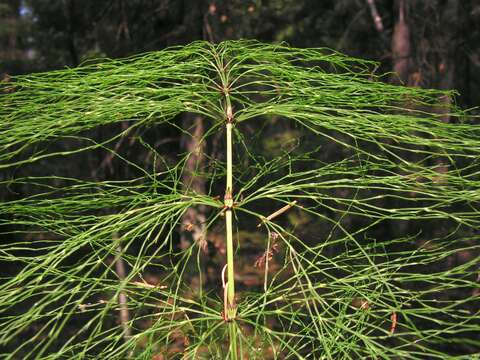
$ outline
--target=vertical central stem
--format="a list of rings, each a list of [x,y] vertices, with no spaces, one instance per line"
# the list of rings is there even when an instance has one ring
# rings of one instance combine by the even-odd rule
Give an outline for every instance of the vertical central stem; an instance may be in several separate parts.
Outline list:
[[[233,146],[232,135],[234,119],[232,106],[229,92],[230,90],[228,76],[223,60],[214,54],[218,67],[219,73],[222,83],[222,91],[224,98],[224,105],[226,128],[226,142],[227,146],[226,163],[226,186],[224,200],[227,252],[227,280],[224,291],[224,318],[228,323],[228,329],[230,341],[229,359],[234,360],[238,360],[237,337],[237,324],[235,323],[236,313],[234,275],[234,258],[233,235]]]
[[[234,279],[233,234],[232,218],[233,192],[233,184],[232,177],[233,179],[232,150],[232,128],[233,124],[227,118],[226,129],[227,151],[227,173],[226,186],[225,199],[226,211],[225,215],[226,223],[227,258],[227,277],[228,281],[227,288],[227,297],[229,305],[233,306],[235,302],[234,298],[235,294]]]
[[[226,107],[226,132],[227,154],[227,168],[226,187],[224,200],[224,204],[226,209],[225,213],[226,229],[227,253],[227,297],[225,307],[225,318],[229,321],[235,319],[236,315],[235,293],[234,280],[234,259],[233,236],[233,209],[233,163],[232,159],[233,155],[232,144],[233,112],[228,92],[225,93]],[[236,324],[232,322],[228,324],[229,330],[231,359],[236,360],[238,352],[237,348],[236,329]]]

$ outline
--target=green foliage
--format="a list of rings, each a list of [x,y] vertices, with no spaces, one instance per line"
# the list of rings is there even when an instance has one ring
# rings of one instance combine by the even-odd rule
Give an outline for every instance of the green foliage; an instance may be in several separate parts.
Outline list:
[[[456,357],[478,352],[480,323],[478,314],[479,206],[479,178],[480,128],[466,114],[441,99],[452,93],[387,85],[371,72],[375,64],[322,49],[299,49],[250,41],[229,41],[216,45],[200,42],[121,60],[110,60],[73,69],[15,77],[13,82],[1,84],[0,167],[12,176],[1,183],[6,192],[27,186],[31,194],[0,204],[0,261],[10,269],[0,284],[0,341],[5,359],[72,359],[151,359],[162,354],[171,358],[234,358],[228,345],[232,336],[237,338],[240,358],[320,359],[401,358],[411,359]],[[204,254],[204,244],[196,243],[182,250],[178,244],[179,221],[189,207],[205,207],[208,215],[205,240],[221,249],[223,203],[217,195],[222,193],[226,164],[222,156],[211,160],[208,168],[197,170],[209,183],[208,194],[184,193],[181,181],[188,153],[174,163],[146,137],[147,128],[180,128],[178,116],[186,112],[200,114],[208,126],[202,141],[212,142],[225,125],[225,93],[229,94],[234,110],[234,206],[236,237],[237,318],[227,326],[221,315],[223,296],[219,275],[222,267],[216,263],[216,287],[207,286],[208,259],[218,260],[222,252]],[[98,180],[50,172],[45,164],[70,161],[78,153],[106,151],[133,174],[128,180]],[[154,158],[151,169],[117,151],[115,141],[131,136]],[[129,314],[128,322],[119,321],[122,294],[126,295]],[[290,203],[287,213],[268,220],[265,216]],[[129,271],[123,279],[115,268],[121,258]],[[97,129],[105,129],[109,137],[97,139]],[[152,273],[159,279],[158,285],[146,281]],[[39,176],[21,176],[35,167]],[[263,264],[254,258],[264,253]],[[119,131],[118,123],[129,124]]]

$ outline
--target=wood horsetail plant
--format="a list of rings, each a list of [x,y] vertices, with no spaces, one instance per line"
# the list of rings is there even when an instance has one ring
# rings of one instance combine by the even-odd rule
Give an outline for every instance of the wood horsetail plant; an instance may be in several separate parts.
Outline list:
[[[15,77],[1,85],[0,162],[3,199],[0,209],[2,279],[0,285],[0,357],[7,359],[374,359],[423,359],[466,358],[480,351],[479,282],[480,127],[475,119],[453,105],[453,93],[388,85],[372,72],[376,64],[323,49],[300,49],[251,41],[229,41],[218,44],[199,42],[120,60],[102,60],[75,68]],[[182,181],[189,153],[178,155],[178,135],[191,136],[190,129],[179,126],[185,113],[201,117],[206,129],[201,136],[206,161],[192,173],[205,180],[206,193],[191,191]],[[179,233],[200,226],[196,223],[179,225],[188,208],[205,208],[206,221],[201,239],[179,247]]]

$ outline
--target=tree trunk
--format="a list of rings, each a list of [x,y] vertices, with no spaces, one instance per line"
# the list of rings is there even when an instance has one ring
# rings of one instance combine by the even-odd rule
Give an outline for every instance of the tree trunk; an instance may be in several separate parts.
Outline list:
[[[394,74],[392,78],[392,83],[402,83],[407,84],[410,72],[411,62],[411,52],[410,31],[409,26],[406,20],[406,6],[405,0],[397,0],[398,8],[398,18],[395,24],[393,32],[391,48],[392,48],[392,62]]]
[[[204,153],[205,143],[201,141],[205,131],[203,120],[200,115],[186,114],[183,117],[183,128],[188,130],[189,134],[182,135],[181,143],[181,147],[189,154],[184,169],[182,178],[184,194],[191,192],[201,194],[205,194],[205,179],[197,173],[203,169],[204,161]],[[182,219],[181,244],[181,248],[187,248],[194,242],[198,242],[200,246],[206,247],[205,230],[205,224],[206,218],[204,206],[188,208]]]
[[[74,1],[70,0],[63,0],[63,9],[66,22],[67,30],[66,45],[70,58],[72,66],[76,67],[79,63],[79,58],[77,49],[75,43],[75,5]]]
[[[438,37],[437,44],[439,51],[437,70],[438,88],[444,90],[450,90],[455,88],[455,64],[458,41],[455,36],[457,32],[454,27],[458,26],[459,2],[455,0],[450,0],[443,9],[441,16],[442,29],[438,29]],[[451,114],[452,97],[445,95],[441,97],[442,106],[437,110],[441,115],[441,120],[446,123],[451,122]],[[438,158],[436,161],[436,170],[439,174],[436,181],[439,183],[445,183],[445,176],[448,172],[450,159],[444,158]]]
[[[181,148],[189,154],[182,176],[183,188],[184,193],[193,192],[199,194],[205,194],[205,179],[198,175],[198,171],[203,169],[205,162],[204,149],[205,151],[205,143],[201,141],[205,132],[204,121],[201,116],[187,113],[183,115],[182,126],[187,132],[182,134],[180,142]],[[189,207],[182,218],[182,227],[180,235],[180,246],[184,249],[190,246],[193,242],[197,242],[205,250],[207,244],[205,230],[206,215],[205,214],[206,210],[205,206]],[[205,36],[203,29],[205,25],[205,14],[208,10],[207,2],[199,1],[192,3],[191,0],[185,0],[184,5],[185,9],[184,22],[186,29],[194,29],[194,32],[190,31],[185,34],[185,38],[194,37],[188,41],[197,39]]]
[[[4,8],[0,13],[0,26],[1,30],[0,37],[0,55],[3,60],[2,68],[0,70],[6,73],[10,72],[9,63],[23,59],[23,53],[20,48],[19,39],[19,35],[21,31],[20,26],[21,26],[20,15],[20,0],[9,0],[1,4]],[[5,62],[7,63],[5,67]]]

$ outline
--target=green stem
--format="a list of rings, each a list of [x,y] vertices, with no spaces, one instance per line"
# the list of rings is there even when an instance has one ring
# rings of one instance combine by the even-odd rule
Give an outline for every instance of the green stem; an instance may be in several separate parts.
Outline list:
[[[228,281],[227,290],[227,297],[229,305],[234,305],[235,301],[234,273],[233,240],[233,226],[232,211],[233,193],[232,180],[233,176],[232,153],[232,123],[226,123],[227,149],[227,173],[225,199],[226,210],[225,214],[226,226],[227,257],[227,277]]]
[[[229,330],[230,344],[230,351],[231,357],[229,357],[233,360],[237,360],[238,356],[237,342],[236,337],[236,323],[232,322],[231,321],[228,325]]]
[[[225,92],[226,116],[226,134],[227,152],[226,157],[227,163],[226,186],[224,202],[225,208],[226,233],[227,251],[227,304],[225,304],[226,318],[230,322],[228,325],[229,329],[230,349],[231,359],[236,360],[238,356],[236,332],[236,325],[233,321],[236,315],[234,272],[234,258],[233,235],[233,175],[233,159],[232,141],[233,113],[231,103],[228,92]]]

